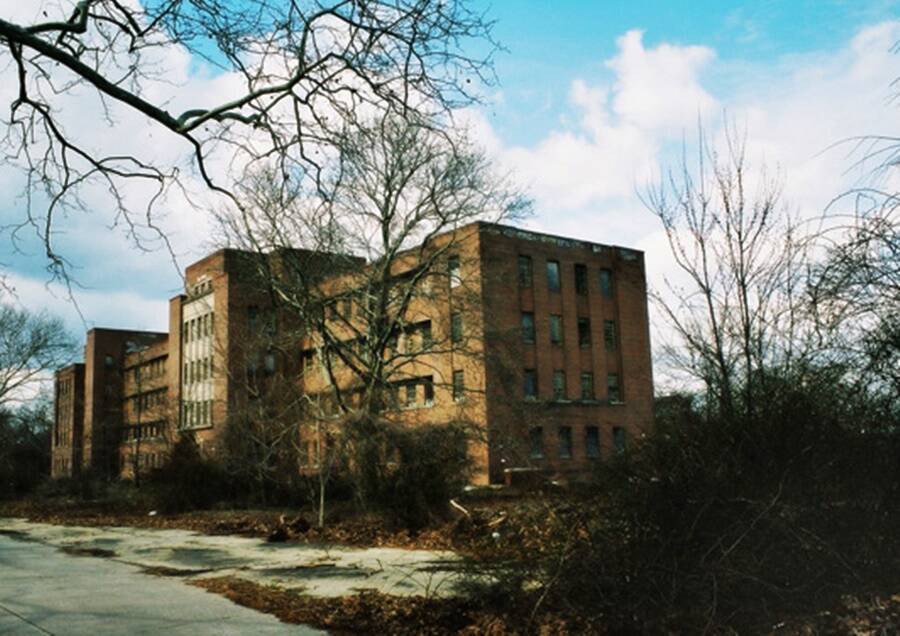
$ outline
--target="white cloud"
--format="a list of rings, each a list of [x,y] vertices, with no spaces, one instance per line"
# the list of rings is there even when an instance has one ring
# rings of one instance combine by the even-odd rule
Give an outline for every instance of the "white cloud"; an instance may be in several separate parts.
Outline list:
[[[714,109],[717,101],[700,85],[699,72],[716,57],[712,49],[701,46],[681,46],[663,43],[652,49],[646,49],[643,44],[641,31],[631,30],[618,39],[619,54],[605,64],[616,72],[617,80],[614,86],[613,110],[622,120],[645,130],[679,131],[686,125]]]
[[[74,290],[77,304],[73,304],[64,286],[16,274],[11,274],[7,279],[14,292],[14,296],[4,295],[2,300],[32,311],[47,311],[62,318],[67,326],[76,336],[82,336],[85,329],[96,327],[159,331],[168,331],[168,299],[141,295],[140,289],[115,291],[103,290]]]
[[[785,203],[805,217],[816,217],[839,194],[871,179],[871,164],[852,168],[862,153],[851,143],[838,143],[862,135],[891,134],[898,137],[896,87],[890,86],[898,75],[898,53],[891,50],[900,38],[900,21],[880,23],[862,30],[837,51],[822,51],[765,62],[719,64],[715,51],[703,46],[682,46],[664,43],[648,48],[644,45],[641,31],[630,31],[618,39],[618,53],[604,64],[615,76],[606,84],[593,84],[573,76],[568,100],[577,113],[574,123],[549,132],[532,146],[508,145],[484,122],[489,145],[500,163],[512,168],[535,197],[537,216],[529,224],[536,229],[609,243],[629,245],[645,251],[649,283],[657,289],[663,289],[664,278],[680,280],[658,221],[642,205],[636,194],[661,169],[673,167],[685,139],[690,149],[700,119],[709,140],[722,140],[724,118],[746,132],[750,167],[781,176]],[[720,94],[704,82],[704,71],[724,70],[740,74],[729,77],[729,85],[740,87],[736,93]],[[894,190],[900,190],[900,174],[886,176]],[[658,316],[654,316],[655,335],[666,333]]]

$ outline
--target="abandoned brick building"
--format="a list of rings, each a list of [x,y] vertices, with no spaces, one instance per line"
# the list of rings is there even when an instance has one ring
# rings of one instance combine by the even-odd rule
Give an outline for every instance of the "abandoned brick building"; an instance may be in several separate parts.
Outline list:
[[[584,475],[597,460],[618,451],[652,425],[652,375],[643,253],[630,249],[553,236],[490,223],[474,223],[432,239],[441,251],[440,276],[410,277],[422,267],[413,256],[399,258],[390,276],[412,280],[422,290],[406,308],[404,326],[391,336],[388,349],[407,353],[391,383],[389,417],[408,425],[466,420],[481,432],[468,445],[477,483],[501,483],[521,469]],[[358,330],[363,310],[358,273],[371,266],[358,259],[349,272],[323,274],[316,284],[330,300],[322,318],[331,326],[329,338],[310,332],[285,340],[292,324],[254,274],[278,257],[223,248],[186,268],[186,293],[169,300],[169,332],[163,333],[95,328],[87,333],[84,362],[57,371],[52,473],[56,477],[97,470],[129,477],[139,470],[160,466],[173,441],[189,430],[204,452],[216,453],[228,422],[268,397],[257,388],[279,375],[291,390],[329,411],[337,412],[328,388],[353,385],[352,361],[338,351],[343,345],[357,356],[366,345]],[[299,251],[306,266],[317,263],[328,273],[330,255]],[[297,469],[316,464],[312,449],[304,442]],[[266,336],[266,347],[249,346],[260,333]]]

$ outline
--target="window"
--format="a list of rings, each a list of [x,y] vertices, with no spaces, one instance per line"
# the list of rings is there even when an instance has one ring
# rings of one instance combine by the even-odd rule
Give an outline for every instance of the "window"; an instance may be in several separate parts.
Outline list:
[[[547,282],[548,290],[555,292],[560,290],[560,270],[558,261],[547,261]]]
[[[459,313],[451,313],[451,342],[455,344],[462,342],[463,338],[463,324],[462,315]]]
[[[421,350],[428,350],[432,348],[433,344],[432,331],[431,326],[431,322],[427,321],[422,325],[420,329],[421,343]]]
[[[275,371],[275,357],[273,353],[266,353],[264,360],[264,371],[266,375],[272,375]]]
[[[256,333],[258,328],[259,322],[259,310],[257,306],[252,305],[247,307],[247,317],[248,333],[252,335]]]
[[[416,384],[412,383],[408,383],[405,387],[406,406],[415,406],[417,397]]]
[[[566,399],[566,391],[565,372],[561,370],[555,370],[553,374],[553,398],[558,401]]]
[[[587,267],[583,264],[575,264],[574,269],[576,293],[580,295],[587,295],[588,291],[587,272]]]
[[[518,258],[518,281],[520,287],[532,287],[533,283],[533,271],[532,260],[531,256],[521,255]]]
[[[593,372],[581,372],[581,400],[591,400],[595,399],[594,387]]]
[[[578,318],[578,338],[579,346],[583,348],[588,348],[591,344],[590,322],[589,318]]]
[[[530,453],[530,457],[534,459],[539,459],[544,457],[543,448],[543,431],[542,427],[534,427],[529,430]]]
[[[585,450],[587,458],[600,458],[600,443],[599,428],[595,426],[587,426],[585,429]]]
[[[621,390],[619,384],[619,379],[617,374],[608,374],[607,387],[607,391],[608,401],[611,403],[616,403],[621,402]]]
[[[616,330],[616,325],[614,320],[606,320],[604,323],[604,338],[605,346],[607,351],[615,351],[617,347]]]
[[[563,459],[568,459],[572,458],[572,429],[568,426],[561,426],[558,430],[558,456]]]
[[[431,377],[426,377],[423,383],[424,393],[424,401],[426,406],[432,406],[434,402],[434,388],[433,381]]]
[[[104,366],[107,368],[112,368],[114,365],[114,358],[111,356],[107,355],[104,359]]]
[[[524,369],[524,395],[526,399],[536,399],[538,395],[537,376],[535,369]]]
[[[558,315],[550,315],[550,340],[551,344],[556,344],[558,345],[562,343],[563,334],[562,327],[562,316]]]
[[[460,370],[453,370],[452,393],[454,401],[459,401],[463,399],[465,387],[464,380],[464,371]]]
[[[535,340],[535,335],[534,314],[529,312],[523,312],[521,316],[522,342],[528,344],[534,344]]]
[[[461,282],[461,278],[460,261],[459,256],[453,255],[448,258],[448,272],[450,287],[457,287]]]
[[[613,435],[613,444],[615,449],[617,453],[623,453],[626,449],[626,436],[625,429],[621,427],[613,427],[612,431]]]
[[[606,269],[600,269],[600,290],[603,297],[607,298],[611,298],[613,294],[613,275],[612,270]]]

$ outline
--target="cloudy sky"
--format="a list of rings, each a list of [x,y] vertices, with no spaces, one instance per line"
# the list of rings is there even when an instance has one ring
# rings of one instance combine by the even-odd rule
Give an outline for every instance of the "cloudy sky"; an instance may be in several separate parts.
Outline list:
[[[803,214],[815,215],[836,195],[859,181],[851,145],[838,142],[863,134],[900,134],[897,102],[890,84],[900,73],[900,53],[891,50],[900,39],[900,0],[672,1],[478,0],[497,21],[496,36],[508,50],[497,59],[498,85],[486,89],[485,106],[462,113],[487,151],[529,191],[535,200],[535,216],[526,223],[535,229],[645,250],[652,285],[670,265],[656,220],[642,206],[636,193],[675,157],[683,142],[695,139],[698,119],[713,133],[727,119],[746,131],[752,157],[780,173],[787,202]],[[22,305],[59,312],[79,332],[90,326],[167,329],[166,299],[180,291],[180,273],[165,251],[135,251],[111,214],[100,205],[93,213],[65,218],[57,238],[83,287],[75,291],[84,322],[59,288],[49,284],[40,246],[24,235],[15,254],[4,238],[0,259]],[[87,135],[153,147],[161,157],[172,151],[161,133],[135,117],[113,126],[71,103],[67,113]],[[208,221],[187,206],[174,206],[164,220],[182,267],[204,253],[210,245]],[[226,93],[229,81],[183,55],[172,54],[170,78],[193,97]],[[4,224],[20,216],[23,204],[20,176],[0,166],[0,219]],[[0,0],[0,17],[26,19],[38,1]],[[0,83],[0,99],[10,86]]]

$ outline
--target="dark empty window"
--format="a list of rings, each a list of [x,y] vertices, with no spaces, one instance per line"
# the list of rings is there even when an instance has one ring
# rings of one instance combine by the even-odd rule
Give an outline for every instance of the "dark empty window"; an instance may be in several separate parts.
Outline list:
[[[588,458],[596,458],[600,457],[600,443],[599,428],[595,426],[588,426],[585,430],[585,453]]]
[[[453,255],[448,258],[448,272],[450,284],[451,287],[457,287],[461,282],[461,273],[459,256]]]
[[[427,321],[421,325],[420,329],[421,347],[424,351],[430,349],[433,345],[432,331],[431,326],[431,322]]]
[[[524,287],[532,287],[533,283],[533,272],[532,259],[530,256],[520,255],[518,258],[518,278],[519,286]]]
[[[593,372],[581,372],[581,399],[586,400],[593,400],[595,396],[594,390]]]
[[[552,344],[561,344],[563,339],[562,322],[562,316],[558,315],[550,315],[550,340]]]
[[[521,319],[522,341],[527,344],[533,344],[535,341],[535,333],[534,314],[529,312],[523,312],[521,315]]]
[[[605,346],[607,351],[613,351],[617,349],[616,326],[615,321],[611,320],[606,320],[604,323],[604,336]]]
[[[626,450],[626,436],[625,429],[621,427],[613,427],[612,431],[613,435],[613,442],[616,452],[621,453]]]
[[[567,459],[572,458],[572,429],[568,426],[561,426],[558,430],[558,453],[560,458]]]
[[[424,401],[427,406],[432,406],[434,399],[434,387],[432,378],[430,376],[425,379],[423,384],[424,388]]]
[[[543,449],[543,431],[542,427],[534,427],[529,430],[530,453],[530,457],[536,459],[543,458],[544,454]]]
[[[591,343],[590,322],[589,318],[578,318],[578,338],[579,346],[583,348],[590,347]]]
[[[451,342],[458,345],[463,339],[463,323],[462,314],[458,313],[451,313]]]
[[[586,295],[588,291],[587,266],[583,264],[575,264],[574,269],[575,283],[576,293],[580,295]]]
[[[465,385],[464,382],[464,371],[460,370],[454,370],[453,373],[452,392],[454,401],[460,401],[464,396]]]
[[[600,290],[603,297],[610,298],[613,294],[613,275],[612,270],[606,269],[600,269]]]
[[[607,388],[608,400],[611,403],[621,402],[621,391],[618,374],[612,374],[608,374]]]
[[[554,400],[562,400],[566,399],[566,391],[565,372],[561,370],[555,370],[553,374],[553,394]]]
[[[537,375],[535,369],[524,369],[524,397],[533,399],[538,397]]]
[[[553,291],[560,291],[560,267],[558,261],[547,261],[546,267],[547,273],[547,282],[548,290]]]

